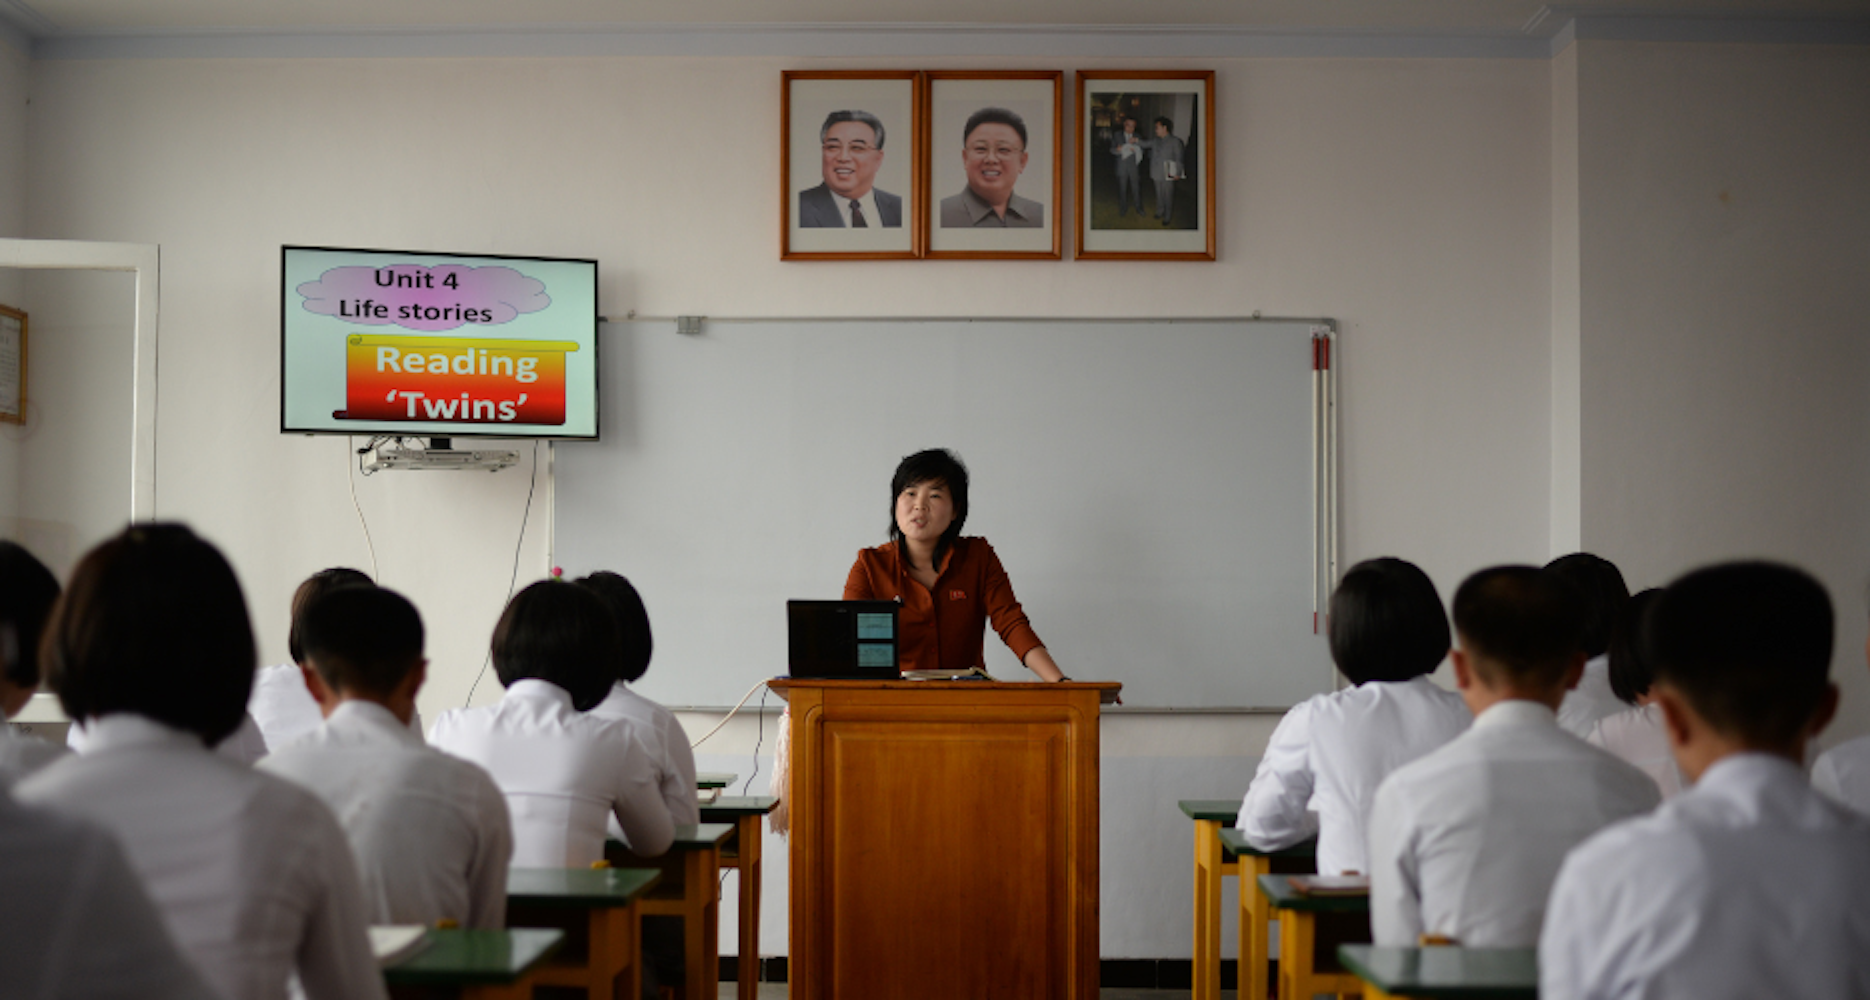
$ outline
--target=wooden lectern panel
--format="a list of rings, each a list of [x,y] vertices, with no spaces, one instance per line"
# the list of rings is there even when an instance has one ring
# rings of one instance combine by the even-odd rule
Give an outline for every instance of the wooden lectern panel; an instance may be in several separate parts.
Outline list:
[[[1097,995],[1097,711],[1102,685],[776,681],[792,705],[791,996],[835,1000],[1008,997],[1036,1000],[1089,1000]]]

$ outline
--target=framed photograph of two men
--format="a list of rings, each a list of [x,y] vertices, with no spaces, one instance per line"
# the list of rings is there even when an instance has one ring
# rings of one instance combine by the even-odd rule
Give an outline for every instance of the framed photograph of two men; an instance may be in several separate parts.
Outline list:
[[[1079,71],[1076,75],[1076,259],[1214,260],[1216,256],[1214,75],[1212,71]]]
[[[920,257],[925,214],[920,203],[924,155],[921,143],[923,129],[917,116],[922,103],[923,74],[912,71],[787,71],[782,74],[781,259],[892,259]]]

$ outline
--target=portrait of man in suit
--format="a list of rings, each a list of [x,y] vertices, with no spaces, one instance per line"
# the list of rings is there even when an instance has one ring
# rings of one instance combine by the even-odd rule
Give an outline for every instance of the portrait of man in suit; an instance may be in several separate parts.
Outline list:
[[[798,225],[803,228],[899,228],[902,224],[901,196],[873,188],[875,176],[884,159],[885,128],[878,116],[862,110],[837,110],[828,114],[820,130],[822,183],[798,193]]]
[[[962,227],[1042,228],[1044,207],[1040,202],[1014,194],[1014,186],[1029,161],[1027,128],[1022,116],[1006,108],[988,107],[974,112],[965,123],[962,156],[968,184],[960,193],[944,198],[940,204],[940,225],[945,228]]]

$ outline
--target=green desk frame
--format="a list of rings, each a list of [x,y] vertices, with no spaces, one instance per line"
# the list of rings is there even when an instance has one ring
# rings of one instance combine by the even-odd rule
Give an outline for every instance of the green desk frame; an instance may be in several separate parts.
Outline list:
[[[1341,945],[1338,952],[1342,964],[1367,984],[1366,1000],[1409,997],[1427,1000],[1536,1000],[1538,993],[1537,953],[1535,948],[1379,947],[1368,945]]]
[[[643,915],[679,916],[683,921],[684,979],[679,991],[682,1000],[717,1000],[719,976],[719,870],[722,845],[735,833],[735,825],[724,823],[677,824],[674,843],[665,854],[651,859],[634,855],[619,841],[606,841],[606,859],[620,867],[652,867],[660,869],[665,879],[642,902]]]
[[[700,808],[702,822],[733,824],[735,832],[723,846],[720,862],[722,868],[734,868],[739,871],[737,1000],[757,1000],[760,956],[759,949],[760,901],[763,875],[761,819],[777,806],[778,798],[770,796],[723,796]]]
[[[392,998],[450,996],[466,1000],[529,1000],[533,993],[532,972],[561,946],[566,935],[557,929],[428,929],[422,949],[384,969],[383,976]]]
[[[584,955],[573,954],[540,968],[533,978],[538,985],[565,986],[583,989],[591,1000],[608,1000],[615,995],[639,996],[642,970],[640,928],[641,903],[663,876],[655,869],[512,868],[508,874],[509,927],[517,919],[565,920],[568,931],[575,926],[578,913],[583,915]]]

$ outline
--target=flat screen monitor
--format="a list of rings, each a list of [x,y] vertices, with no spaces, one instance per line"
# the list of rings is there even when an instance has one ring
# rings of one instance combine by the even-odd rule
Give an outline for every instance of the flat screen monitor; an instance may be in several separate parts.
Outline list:
[[[596,260],[286,246],[282,247],[281,432],[286,433],[408,436],[597,439],[599,431]]]

